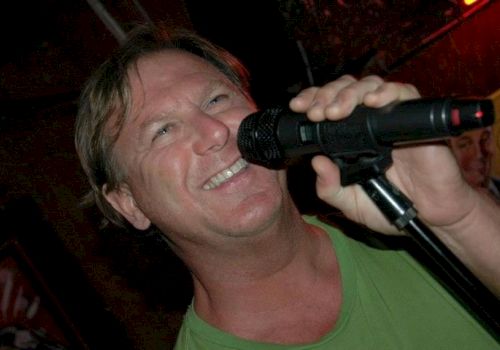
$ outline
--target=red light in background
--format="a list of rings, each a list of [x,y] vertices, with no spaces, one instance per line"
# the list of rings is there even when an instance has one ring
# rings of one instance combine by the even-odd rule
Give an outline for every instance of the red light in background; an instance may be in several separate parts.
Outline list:
[[[463,12],[461,18],[465,18],[474,13],[489,3],[489,0],[461,0],[457,2],[460,6]]]
[[[482,118],[483,116],[483,111],[478,111],[475,113],[475,117],[478,119]]]

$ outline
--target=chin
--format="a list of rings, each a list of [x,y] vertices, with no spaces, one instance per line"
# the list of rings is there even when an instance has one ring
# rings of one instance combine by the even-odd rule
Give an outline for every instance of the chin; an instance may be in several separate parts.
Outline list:
[[[263,231],[270,227],[283,215],[284,209],[284,202],[282,200],[272,203],[268,202],[263,205],[253,206],[245,208],[246,210],[241,211],[232,218],[230,219],[232,224],[227,226],[227,222],[222,224],[232,230],[234,236],[251,236]]]

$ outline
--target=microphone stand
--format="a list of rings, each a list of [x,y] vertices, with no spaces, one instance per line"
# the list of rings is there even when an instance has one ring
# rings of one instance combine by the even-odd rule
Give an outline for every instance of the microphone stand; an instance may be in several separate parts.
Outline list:
[[[500,300],[491,293],[468,269],[435,235],[425,224],[420,221],[412,202],[392,184],[388,180],[384,174],[386,168],[393,162],[389,151],[373,157],[365,158],[358,158],[359,162],[351,160],[346,163],[346,158],[331,158],[340,166],[343,185],[359,183],[368,195],[392,224],[409,234],[417,244],[421,250],[429,259],[431,270],[440,277],[439,282],[467,308],[478,321],[496,340],[500,343]]]

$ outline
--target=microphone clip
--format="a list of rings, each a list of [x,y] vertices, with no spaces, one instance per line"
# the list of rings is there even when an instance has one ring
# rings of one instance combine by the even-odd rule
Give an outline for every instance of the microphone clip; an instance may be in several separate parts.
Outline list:
[[[340,169],[341,181],[342,186],[345,186],[357,183],[362,183],[374,178],[376,178],[384,174],[387,169],[392,163],[391,148],[386,148],[382,149],[379,149],[377,153],[368,155],[364,154],[360,155],[348,155],[338,156],[338,154],[328,155],[330,159],[332,159]]]

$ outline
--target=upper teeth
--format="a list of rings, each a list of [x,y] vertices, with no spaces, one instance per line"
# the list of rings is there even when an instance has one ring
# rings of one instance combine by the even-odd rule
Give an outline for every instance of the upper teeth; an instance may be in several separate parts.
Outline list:
[[[240,159],[229,167],[223,170],[211,178],[203,187],[204,190],[208,190],[213,189],[217,187],[245,168],[246,168],[248,164],[246,160]]]

